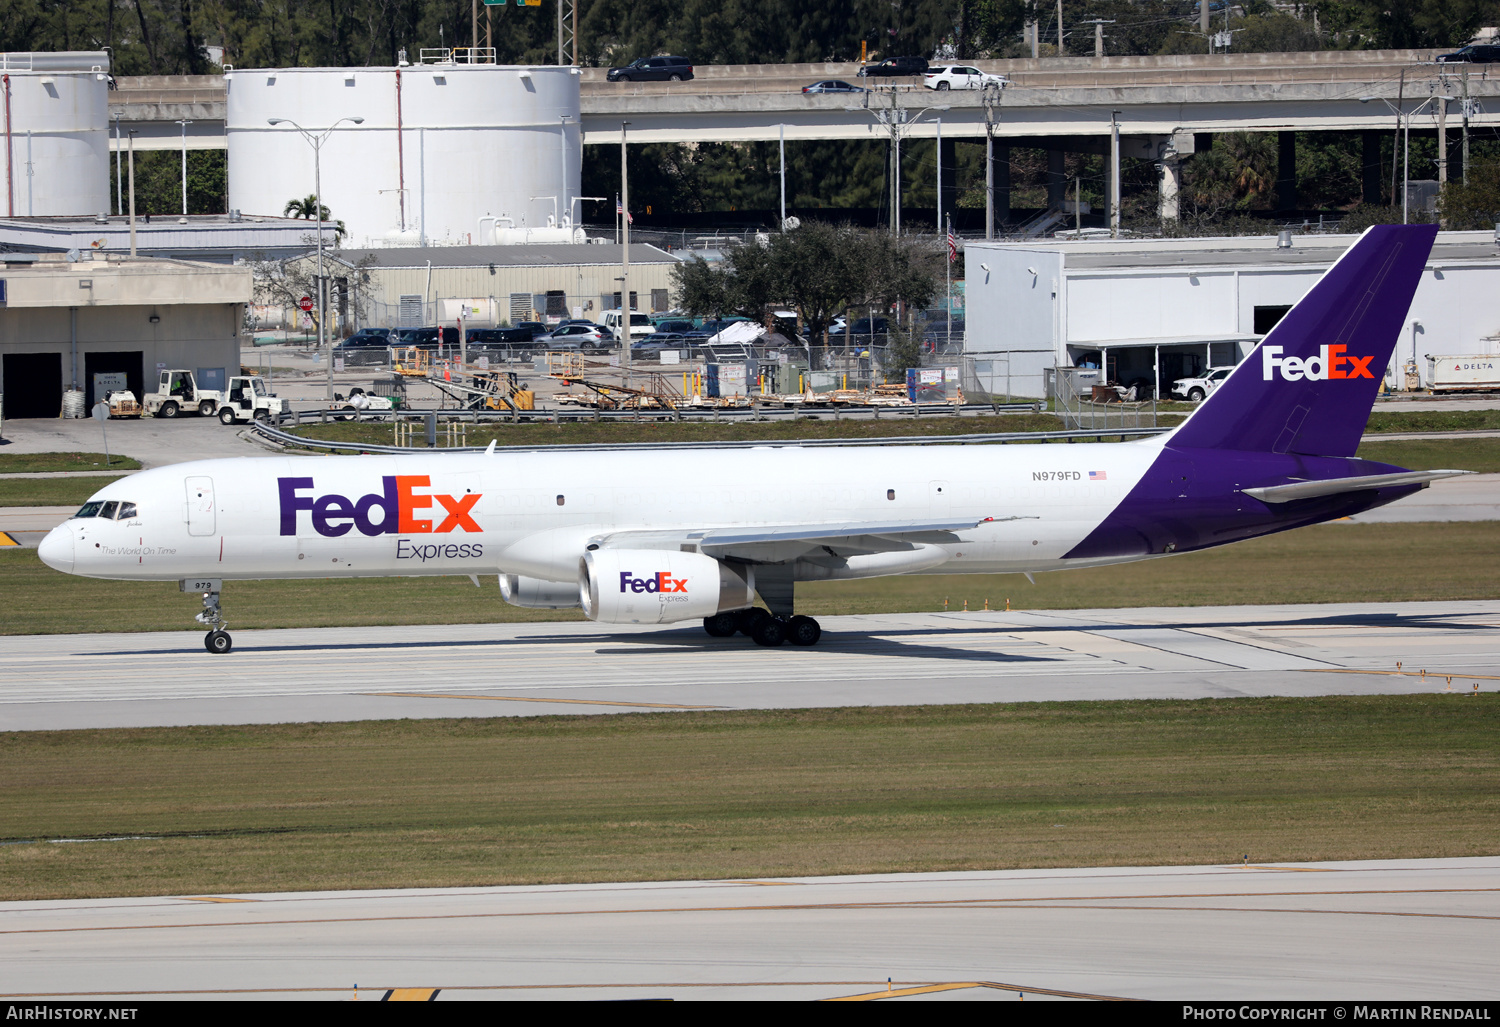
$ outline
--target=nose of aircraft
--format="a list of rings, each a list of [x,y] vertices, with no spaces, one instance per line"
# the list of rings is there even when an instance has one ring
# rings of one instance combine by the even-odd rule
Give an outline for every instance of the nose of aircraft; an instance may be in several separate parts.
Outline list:
[[[74,565],[74,537],[71,527],[65,524],[52,529],[38,546],[38,554],[41,560],[49,566],[64,573],[71,573]]]

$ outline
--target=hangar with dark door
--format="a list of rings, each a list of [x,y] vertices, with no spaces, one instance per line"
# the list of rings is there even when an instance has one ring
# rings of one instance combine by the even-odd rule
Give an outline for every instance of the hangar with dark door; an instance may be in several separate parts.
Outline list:
[[[35,418],[58,418],[61,413],[63,385],[62,353],[5,353],[3,359],[4,416],[8,419]]]
[[[95,402],[107,399],[107,390],[100,394],[95,393],[95,374],[125,374],[124,387],[134,394],[138,401],[143,397],[143,351],[111,352],[84,352],[84,383],[87,407],[91,408]]]

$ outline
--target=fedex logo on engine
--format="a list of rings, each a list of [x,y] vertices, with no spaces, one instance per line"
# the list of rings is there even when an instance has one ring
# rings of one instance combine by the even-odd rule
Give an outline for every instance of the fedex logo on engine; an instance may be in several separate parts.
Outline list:
[[[308,511],[315,531],[326,537],[339,537],[356,528],[364,535],[449,533],[456,530],[481,534],[482,528],[473,520],[472,511],[482,494],[470,493],[462,496],[422,493],[415,490],[430,488],[430,477],[424,475],[382,476],[382,491],[365,495],[354,500],[339,494],[300,495],[314,490],[313,477],[277,478],[280,507],[280,535],[296,535],[298,512]],[[438,506],[444,511],[441,520],[435,515]]]
[[[1263,381],[1271,381],[1277,377],[1287,381],[1364,378],[1373,380],[1374,376],[1369,366],[1374,355],[1361,357],[1347,354],[1345,345],[1322,345],[1317,355],[1306,358],[1282,356],[1283,346],[1262,346]]]
[[[620,575],[620,592],[649,593],[670,593],[687,591],[687,579],[672,577],[669,572],[661,571],[648,578],[638,578],[630,571],[622,571]]]

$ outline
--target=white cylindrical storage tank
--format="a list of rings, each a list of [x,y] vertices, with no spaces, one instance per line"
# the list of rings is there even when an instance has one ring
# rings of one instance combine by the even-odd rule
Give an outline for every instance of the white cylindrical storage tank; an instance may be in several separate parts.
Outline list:
[[[0,53],[0,86],[6,158],[2,168],[8,193],[0,199],[0,214],[15,217],[100,214],[112,210],[108,129],[108,55],[103,52],[67,52],[59,53]]]
[[[581,160],[578,68],[449,64],[426,64],[396,68],[236,70],[227,73],[228,206],[248,213],[281,215],[289,201],[307,198],[315,189],[314,142],[320,140],[321,196],[332,218],[346,223],[345,246],[480,244],[480,218],[502,219],[519,227],[544,227],[567,218],[579,191]]]

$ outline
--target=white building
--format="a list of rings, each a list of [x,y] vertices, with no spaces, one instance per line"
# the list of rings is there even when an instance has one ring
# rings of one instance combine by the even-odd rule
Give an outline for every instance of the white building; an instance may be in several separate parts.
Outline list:
[[[311,197],[320,177],[322,202],[347,227],[346,245],[358,247],[498,244],[509,242],[574,242],[581,169],[580,76],[578,67],[521,67],[459,63],[446,59],[398,67],[302,68],[227,71],[228,206],[250,213],[282,213],[288,201]],[[296,125],[321,142],[316,165],[313,146]]]
[[[975,359],[978,378],[998,394],[1044,397],[1049,369],[1056,367],[1104,367],[1109,381],[1135,386],[1143,398],[1154,381],[1161,395],[1168,395],[1172,381],[1208,367],[1236,364],[1358,237],[1350,235],[1294,235],[1291,247],[1280,247],[1275,236],[1197,239],[1041,241],[1029,243],[969,242],[964,249],[969,312],[965,352]],[[1496,355],[1500,336],[1500,245],[1490,232],[1444,232],[1438,237],[1386,376],[1391,388],[1405,387],[1405,365],[1414,363],[1423,388],[1430,383],[1430,356]]]

